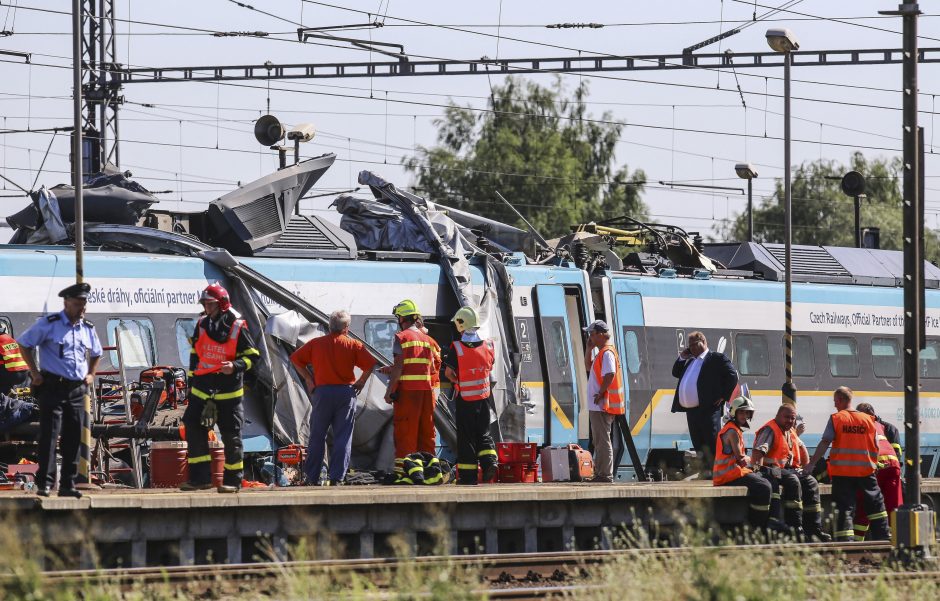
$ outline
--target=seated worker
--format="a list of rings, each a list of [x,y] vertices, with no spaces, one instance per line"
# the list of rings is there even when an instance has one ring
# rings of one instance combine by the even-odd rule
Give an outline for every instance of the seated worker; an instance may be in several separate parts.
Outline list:
[[[754,406],[750,399],[740,395],[732,401],[730,410],[731,418],[719,432],[715,445],[715,458],[712,477],[714,486],[745,486],[748,490],[748,522],[752,528],[765,528],[768,523],[772,490],[770,482],[749,468],[743,436],[743,430],[748,428],[754,413]]]
[[[772,485],[771,519],[784,522],[792,534],[799,536],[806,535],[821,540],[830,540],[829,536],[822,532],[822,516],[819,510],[820,503],[818,483],[811,474],[804,474],[800,468],[804,459],[802,455],[805,451],[795,429],[797,414],[793,405],[785,404],[779,407],[775,417],[758,430],[751,458],[753,465],[761,467],[761,472]]]

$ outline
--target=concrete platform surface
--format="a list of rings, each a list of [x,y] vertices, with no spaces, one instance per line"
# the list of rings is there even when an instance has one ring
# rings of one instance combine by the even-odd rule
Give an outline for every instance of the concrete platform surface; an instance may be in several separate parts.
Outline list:
[[[687,500],[745,496],[747,490],[742,487],[714,487],[708,480],[669,482],[599,484],[585,483],[495,484],[472,486],[387,486],[377,485],[330,487],[302,487],[246,489],[237,494],[220,494],[213,490],[197,492],[182,492],[175,489],[96,489],[85,491],[82,499],[50,497],[43,498],[26,491],[0,491],[0,510],[20,508],[40,508],[44,510],[111,509],[177,509],[223,507],[381,505],[457,503],[560,502],[610,500],[645,500],[666,499]],[[924,479],[921,490],[926,494],[940,494],[940,479]],[[830,485],[821,485],[822,495],[830,494]]]

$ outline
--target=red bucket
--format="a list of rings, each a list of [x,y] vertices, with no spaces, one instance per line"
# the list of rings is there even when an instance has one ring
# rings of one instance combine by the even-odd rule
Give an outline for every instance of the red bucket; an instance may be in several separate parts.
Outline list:
[[[183,441],[159,441],[151,444],[150,461],[150,487],[155,488],[177,488],[190,477],[187,462],[187,443]],[[224,464],[224,447],[219,441],[210,441],[212,485],[217,487],[222,485]]]

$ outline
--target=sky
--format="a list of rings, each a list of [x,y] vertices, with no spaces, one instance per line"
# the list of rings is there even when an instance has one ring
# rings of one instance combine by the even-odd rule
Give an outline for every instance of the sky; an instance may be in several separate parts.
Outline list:
[[[785,26],[794,32],[803,50],[900,49],[900,17],[880,17],[877,11],[897,9],[897,2],[809,0],[673,0],[570,3],[551,0],[478,0],[472,4],[417,0],[348,0],[334,3],[305,0],[211,0],[116,1],[118,61],[132,67],[157,67],[386,61],[390,58],[340,42],[299,43],[296,28],[380,23],[384,26],[330,32],[336,35],[400,44],[413,60],[669,54],[739,26],[741,32],[697,52],[766,52],[765,30]],[[310,194],[325,195],[302,201],[303,211],[326,211],[336,192],[354,188],[359,170],[370,170],[401,187],[411,186],[415,178],[401,167],[402,160],[437,142],[436,122],[449,102],[485,109],[491,86],[502,83],[502,75],[355,78],[217,83],[135,83],[124,86],[125,104],[120,108],[121,168],[159,196],[163,209],[197,211],[229,190],[276,169],[277,155],[254,141],[252,122],[269,111],[287,124],[313,123],[319,133],[301,149],[305,157],[335,152],[338,160]],[[755,201],[770,194],[783,171],[783,87],[781,67],[717,72],[710,69],[561,75],[565,87],[588,83],[587,111],[593,117],[626,123],[616,150],[616,164],[644,170],[650,185],[643,196],[652,219],[715,237],[717,225],[746,209],[745,182],[735,177],[734,163],[751,162],[760,174],[754,185]],[[870,158],[901,155],[901,64],[876,66],[795,66],[792,73],[793,165],[825,158],[845,163],[857,149]],[[3,131],[72,125],[71,3],[64,0],[3,0],[0,6],[1,31],[13,33],[0,38],[0,49],[32,53],[31,65],[16,57],[0,55],[0,112]],[[69,182],[69,135],[32,132],[0,134],[0,173],[26,188]],[[923,64],[920,69],[920,124],[926,129],[927,227],[940,229],[940,155],[934,153],[935,96],[940,95],[940,64]],[[940,7],[921,2],[920,46],[940,48]],[[1,182],[0,212],[8,216],[27,204],[12,185]],[[215,37],[210,32],[266,31],[267,37]],[[738,188],[720,191],[658,184],[660,181]],[[547,28],[556,23],[598,23],[600,28]],[[547,73],[522,76],[547,85],[557,76]],[[524,214],[538,207],[519,207]]]

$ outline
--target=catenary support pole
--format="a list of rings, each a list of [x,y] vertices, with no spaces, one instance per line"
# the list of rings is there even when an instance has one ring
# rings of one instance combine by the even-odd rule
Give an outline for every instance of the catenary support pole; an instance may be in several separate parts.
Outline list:
[[[928,557],[930,545],[935,541],[933,512],[921,503],[920,440],[919,406],[920,380],[919,366],[924,314],[920,299],[923,285],[922,197],[920,187],[919,129],[918,125],[917,22],[920,11],[917,3],[910,2],[899,5],[898,10],[883,13],[903,16],[903,52],[904,56],[902,89],[903,101],[903,245],[904,261],[904,391],[905,477],[904,504],[892,516],[892,537],[896,550],[902,559],[910,562]]]
[[[782,388],[783,403],[795,405],[797,400],[797,394],[793,379],[792,284],[792,204],[791,181],[791,99],[790,84],[791,80],[790,73],[792,61],[792,52],[786,52],[784,63],[784,171],[784,197],[785,221],[784,225],[785,249],[785,382]]]
[[[747,229],[747,242],[753,242],[753,208],[752,185],[752,178],[747,178],[748,186],[748,206],[747,210],[748,214]]]
[[[82,283],[84,279],[83,263],[84,237],[83,198],[83,150],[82,111],[83,107],[82,90],[83,69],[82,64],[83,49],[82,26],[82,0],[72,0],[73,50],[73,122],[74,128],[72,142],[72,182],[74,190],[74,204],[75,275],[76,283]],[[81,486],[89,483],[91,439],[90,420],[91,398],[90,394],[85,394],[84,399],[85,410],[80,439],[80,454],[77,481]]]

